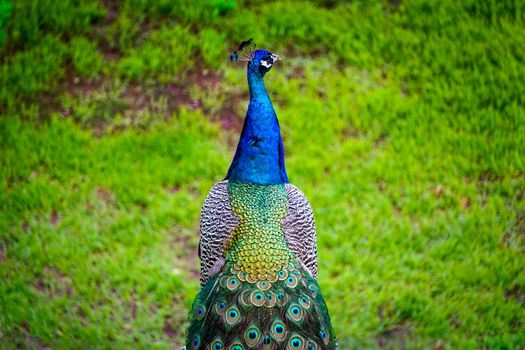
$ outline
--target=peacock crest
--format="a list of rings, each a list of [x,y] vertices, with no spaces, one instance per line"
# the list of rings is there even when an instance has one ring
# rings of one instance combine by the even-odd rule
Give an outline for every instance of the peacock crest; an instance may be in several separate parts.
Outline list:
[[[253,58],[253,53],[256,47],[256,45],[253,40],[253,38],[248,39],[250,40],[242,41],[236,50],[231,54],[230,59],[231,61],[235,63],[238,61],[245,61],[250,62]]]

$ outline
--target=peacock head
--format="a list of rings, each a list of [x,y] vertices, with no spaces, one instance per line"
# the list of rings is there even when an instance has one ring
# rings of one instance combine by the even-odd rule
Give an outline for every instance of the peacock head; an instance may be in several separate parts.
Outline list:
[[[272,67],[275,62],[279,60],[279,56],[271,53],[271,52],[264,50],[257,50],[253,52],[253,56],[251,60],[248,64],[249,68],[253,71],[256,72],[263,77]]]
[[[231,55],[231,59],[233,62],[242,61],[248,61],[248,69],[252,72],[262,77],[271,69],[274,63],[281,58],[277,55],[272,53],[266,50],[255,50],[255,44],[253,43],[253,39],[248,39],[250,40],[244,41],[240,44],[238,49]]]

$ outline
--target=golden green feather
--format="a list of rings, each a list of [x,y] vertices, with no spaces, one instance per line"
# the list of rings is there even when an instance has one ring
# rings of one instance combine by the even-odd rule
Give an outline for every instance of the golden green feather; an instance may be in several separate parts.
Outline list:
[[[231,237],[225,246],[227,267],[243,281],[254,283],[262,281],[274,282],[278,280],[280,275],[287,274],[286,271],[295,260],[295,256],[286,243],[284,231],[281,224],[288,211],[288,198],[284,185],[259,185],[239,183],[230,183],[228,189],[232,210],[239,219],[239,223],[233,231]],[[265,284],[261,282],[263,289]]]

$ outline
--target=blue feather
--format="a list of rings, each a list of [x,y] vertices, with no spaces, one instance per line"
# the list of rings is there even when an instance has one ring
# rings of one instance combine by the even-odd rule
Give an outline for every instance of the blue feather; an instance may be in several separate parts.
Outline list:
[[[289,183],[284,162],[284,148],[280,132],[280,127],[271,101],[265,87],[263,78],[269,68],[260,65],[261,60],[266,60],[273,56],[267,50],[256,50],[253,54],[253,58],[249,63],[247,67],[248,82],[250,90],[250,102],[241,135],[234,158],[225,179],[238,182],[260,184],[270,184]]]

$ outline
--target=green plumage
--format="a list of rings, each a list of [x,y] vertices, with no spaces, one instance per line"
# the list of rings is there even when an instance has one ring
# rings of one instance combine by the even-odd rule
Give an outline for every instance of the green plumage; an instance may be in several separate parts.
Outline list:
[[[261,185],[234,183],[228,183],[228,190],[231,208],[240,221],[225,246],[225,265],[217,275],[209,280],[198,295],[192,308],[186,349],[336,349],[335,340],[326,305],[315,280],[301,268],[294,254],[287,245],[281,223],[288,211],[288,198],[284,185]]]

